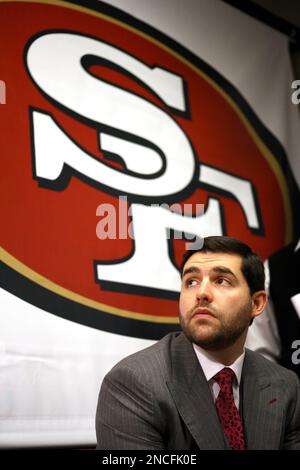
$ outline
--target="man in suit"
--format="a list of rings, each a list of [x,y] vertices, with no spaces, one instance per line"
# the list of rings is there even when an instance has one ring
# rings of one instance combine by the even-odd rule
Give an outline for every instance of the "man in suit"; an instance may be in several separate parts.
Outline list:
[[[244,345],[249,325],[263,311],[267,298],[264,288],[264,271],[262,262],[248,246],[233,238],[227,237],[206,237],[201,250],[187,252],[182,263],[182,284],[180,298],[180,324],[183,332],[169,334],[151,347],[125,358],[108,373],[103,382],[99,397],[96,419],[98,449],[115,450],[143,449],[148,450],[296,449],[300,449],[300,391],[298,378],[294,373],[269,361],[257,353],[245,349]]]

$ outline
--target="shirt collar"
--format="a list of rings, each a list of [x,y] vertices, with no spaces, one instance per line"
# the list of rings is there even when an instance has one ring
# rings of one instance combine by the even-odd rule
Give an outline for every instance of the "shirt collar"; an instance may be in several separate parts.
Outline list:
[[[243,352],[235,361],[234,363],[229,366],[220,363],[213,359],[209,353],[202,348],[197,345],[193,343],[193,347],[195,351],[197,357],[202,368],[207,381],[209,381],[221,370],[225,367],[228,367],[233,370],[236,376],[238,384],[239,386],[241,380],[242,370],[245,354],[245,349]]]

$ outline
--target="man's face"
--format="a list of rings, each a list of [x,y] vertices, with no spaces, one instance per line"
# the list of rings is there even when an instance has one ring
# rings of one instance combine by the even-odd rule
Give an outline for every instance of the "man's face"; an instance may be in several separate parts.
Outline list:
[[[249,287],[241,271],[241,257],[233,254],[196,252],[188,260],[184,266],[180,299],[180,324],[187,337],[196,344],[208,350],[219,350],[233,345],[242,336],[246,334],[251,318],[255,316]]]

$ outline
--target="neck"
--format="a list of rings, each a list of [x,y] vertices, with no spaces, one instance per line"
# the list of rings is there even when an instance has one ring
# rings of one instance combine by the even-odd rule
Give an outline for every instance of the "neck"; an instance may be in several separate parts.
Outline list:
[[[244,350],[245,337],[240,337],[234,344],[222,349],[218,350],[212,349],[208,349],[206,350],[213,359],[218,362],[225,365],[225,366],[229,366],[235,362],[242,354]]]

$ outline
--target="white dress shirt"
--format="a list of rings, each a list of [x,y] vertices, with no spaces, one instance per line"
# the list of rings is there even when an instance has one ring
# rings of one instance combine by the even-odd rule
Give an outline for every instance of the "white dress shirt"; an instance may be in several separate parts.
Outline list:
[[[272,299],[269,297],[268,302],[262,314],[255,318],[252,325],[249,327],[245,345],[248,348],[261,354],[273,362],[278,362],[281,355],[281,343],[276,319]],[[269,295],[270,275],[268,259],[264,262],[265,274],[265,289]]]
[[[207,381],[209,383],[214,400],[215,402],[220,390],[219,384],[215,381],[213,377],[221,370],[225,367],[227,367],[233,370],[235,374],[235,378],[233,382],[233,393],[235,405],[239,410],[239,390],[241,379],[243,363],[244,361],[245,351],[238,357],[234,363],[229,366],[220,363],[213,359],[209,353],[202,348],[195,344],[193,344],[194,349],[197,357],[202,368]]]

